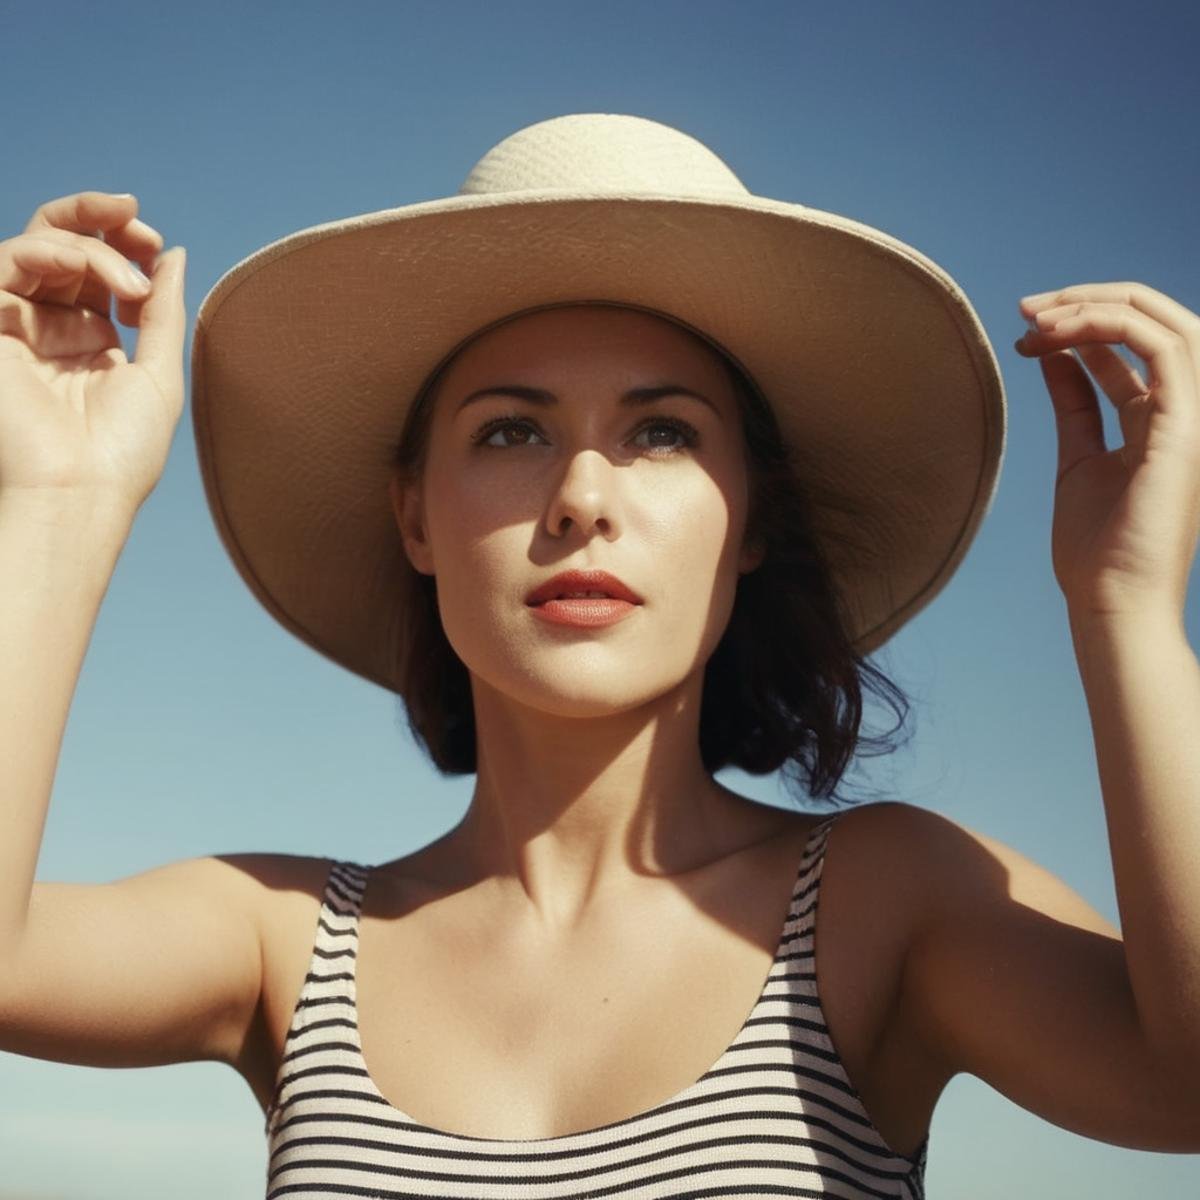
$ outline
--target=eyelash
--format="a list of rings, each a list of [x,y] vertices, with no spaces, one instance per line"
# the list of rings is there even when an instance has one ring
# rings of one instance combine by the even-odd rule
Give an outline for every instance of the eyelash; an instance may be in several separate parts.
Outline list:
[[[657,446],[648,448],[655,457],[669,457],[697,444],[699,440],[698,431],[689,423],[679,418],[669,417],[652,417],[641,423],[635,432],[634,437],[646,429],[663,426],[673,429],[683,440],[683,446]],[[541,434],[541,430],[533,420],[513,414],[507,414],[488,421],[472,436],[472,442],[486,449],[512,449],[516,446],[486,446],[487,439],[498,430],[512,426],[521,426]]]

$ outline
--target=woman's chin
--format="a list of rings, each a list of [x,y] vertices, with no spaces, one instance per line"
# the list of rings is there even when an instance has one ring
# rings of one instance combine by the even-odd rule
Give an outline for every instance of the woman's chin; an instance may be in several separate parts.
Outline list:
[[[632,679],[626,663],[623,671],[619,664],[609,672],[590,666],[574,665],[565,670],[559,669],[531,673],[526,666],[520,677],[501,681],[492,676],[491,689],[501,701],[506,697],[519,704],[550,716],[571,719],[600,719],[629,713],[650,704],[672,688],[677,681]]]

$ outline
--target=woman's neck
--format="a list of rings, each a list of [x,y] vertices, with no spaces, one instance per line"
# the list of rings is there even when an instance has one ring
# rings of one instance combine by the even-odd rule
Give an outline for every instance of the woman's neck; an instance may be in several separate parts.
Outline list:
[[[674,690],[646,706],[598,717],[561,717],[514,704],[476,681],[475,702],[478,755],[477,783],[468,811],[443,846],[473,878],[493,880],[510,902],[547,927],[573,926],[587,908],[603,898],[623,894],[647,876],[670,876],[697,870],[779,827],[779,812],[740,796],[716,782],[702,764],[699,746],[699,688]]]

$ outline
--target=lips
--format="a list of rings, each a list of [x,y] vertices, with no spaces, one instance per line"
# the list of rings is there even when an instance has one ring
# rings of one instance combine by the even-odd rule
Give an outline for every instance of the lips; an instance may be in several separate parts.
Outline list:
[[[526,604],[536,606],[565,595],[588,593],[601,593],[609,598],[623,600],[633,604],[642,604],[642,598],[615,576],[603,570],[571,570],[557,575],[544,582],[527,595]]]

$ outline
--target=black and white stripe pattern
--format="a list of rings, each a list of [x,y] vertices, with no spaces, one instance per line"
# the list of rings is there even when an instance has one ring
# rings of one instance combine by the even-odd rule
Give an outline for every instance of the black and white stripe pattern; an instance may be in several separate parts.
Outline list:
[[[358,1034],[354,989],[358,917],[369,869],[350,861],[333,863],[325,890],[310,967],[293,1017],[266,1125],[269,1150],[266,1199],[343,1196],[400,1200],[434,1196],[447,1200],[683,1200],[735,1196],[837,1197],[841,1200],[923,1200],[928,1137],[911,1158],[892,1151],[875,1129],[830,1040],[817,994],[813,942],[823,853],[834,814],[810,831],[782,936],[760,999],[731,1045],[701,1078],[669,1100],[641,1114],[589,1131],[546,1139],[502,1140],[453,1135],[421,1124],[388,1102],[368,1075]]]

